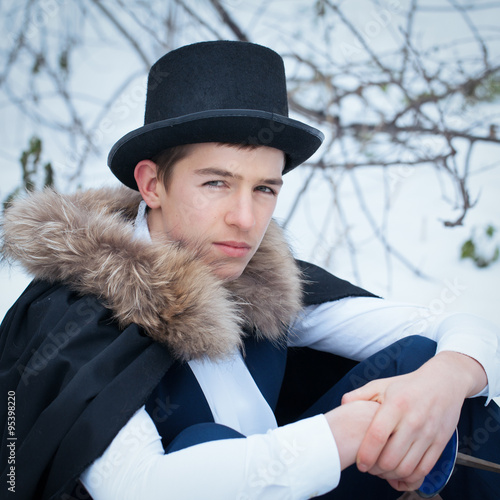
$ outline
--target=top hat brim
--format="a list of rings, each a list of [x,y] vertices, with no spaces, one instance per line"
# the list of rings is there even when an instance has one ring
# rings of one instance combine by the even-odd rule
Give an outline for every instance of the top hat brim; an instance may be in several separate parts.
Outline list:
[[[135,166],[142,160],[151,159],[166,148],[188,144],[214,142],[268,146],[284,151],[286,160],[283,173],[286,173],[305,161],[318,149],[324,138],[322,132],[306,124],[279,114],[258,110],[248,110],[240,109],[232,110],[225,109],[203,111],[147,124],[125,135],[113,146],[108,156],[108,165],[116,177],[124,184],[133,189],[138,190],[134,175]]]

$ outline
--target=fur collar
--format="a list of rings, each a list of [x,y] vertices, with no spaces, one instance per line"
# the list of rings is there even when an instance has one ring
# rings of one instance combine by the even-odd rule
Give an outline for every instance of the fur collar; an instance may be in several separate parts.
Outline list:
[[[212,359],[222,358],[242,347],[243,327],[250,326],[257,335],[279,342],[283,339],[286,328],[301,309],[301,288],[299,271],[277,224],[272,222],[259,249],[240,278],[226,284],[217,279],[192,251],[172,242],[150,243],[134,240],[131,221],[135,217],[140,199],[140,194],[126,188],[92,190],[64,196],[50,189],[17,201],[6,211],[2,225],[3,257],[9,260],[17,260],[35,278],[66,283],[80,294],[96,294],[113,312],[121,328],[133,323],[139,324],[152,339],[167,345],[176,359],[189,360],[206,356]]]

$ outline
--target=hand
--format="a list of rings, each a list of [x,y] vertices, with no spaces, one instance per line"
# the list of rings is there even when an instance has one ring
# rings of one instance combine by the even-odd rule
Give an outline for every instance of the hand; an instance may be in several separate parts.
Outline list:
[[[358,469],[386,479],[395,489],[400,491],[417,489],[436,462],[458,423],[461,407],[465,398],[479,392],[486,384],[486,376],[481,365],[467,356],[452,352],[441,352],[416,371],[406,375],[372,381],[361,388],[344,395],[342,404],[350,404],[355,401],[376,401],[381,405],[369,426],[357,454]]]
[[[377,411],[380,405],[378,403],[370,401],[355,401],[355,402],[343,405],[332,410],[325,414],[327,421],[334,436],[339,454],[341,466],[342,470],[351,465],[355,462],[359,447],[365,434]]]

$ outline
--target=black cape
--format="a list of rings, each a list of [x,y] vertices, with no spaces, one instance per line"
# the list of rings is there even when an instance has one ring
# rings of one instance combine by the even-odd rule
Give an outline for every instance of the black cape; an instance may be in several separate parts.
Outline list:
[[[166,347],[151,340],[135,323],[120,331],[110,312],[93,296],[81,296],[64,285],[35,280],[28,287],[7,314],[0,328],[0,379],[4,397],[11,396],[8,408],[6,400],[0,407],[0,420],[2,424],[1,473],[2,492],[14,484],[15,494],[8,497],[26,499],[70,499],[77,486],[78,477],[94,460],[102,454],[118,432],[145,402],[173,362]],[[310,389],[312,383],[320,393],[325,382],[325,372],[333,376],[331,358],[323,353],[313,353],[308,349],[298,349],[289,355],[279,410],[289,418],[298,408],[296,386],[299,380],[306,400],[315,396]],[[305,276],[304,303],[310,305],[351,296],[374,296],[364,290],[336,277],[311,264],[298,262]],[[311,374],[304,379],[304,364],[312,364],[315,369],[305,371]],[[7,409],[11,419],[7,425]]]

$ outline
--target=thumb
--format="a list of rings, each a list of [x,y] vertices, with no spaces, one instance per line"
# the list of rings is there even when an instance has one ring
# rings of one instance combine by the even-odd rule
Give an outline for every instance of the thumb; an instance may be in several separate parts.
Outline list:
[[[344,394],[342,398],[341,404],[344,404],[356,401],[375,401],[382,404],[382,384],[377,380],[368,383],[365,385],[359,388]]]

